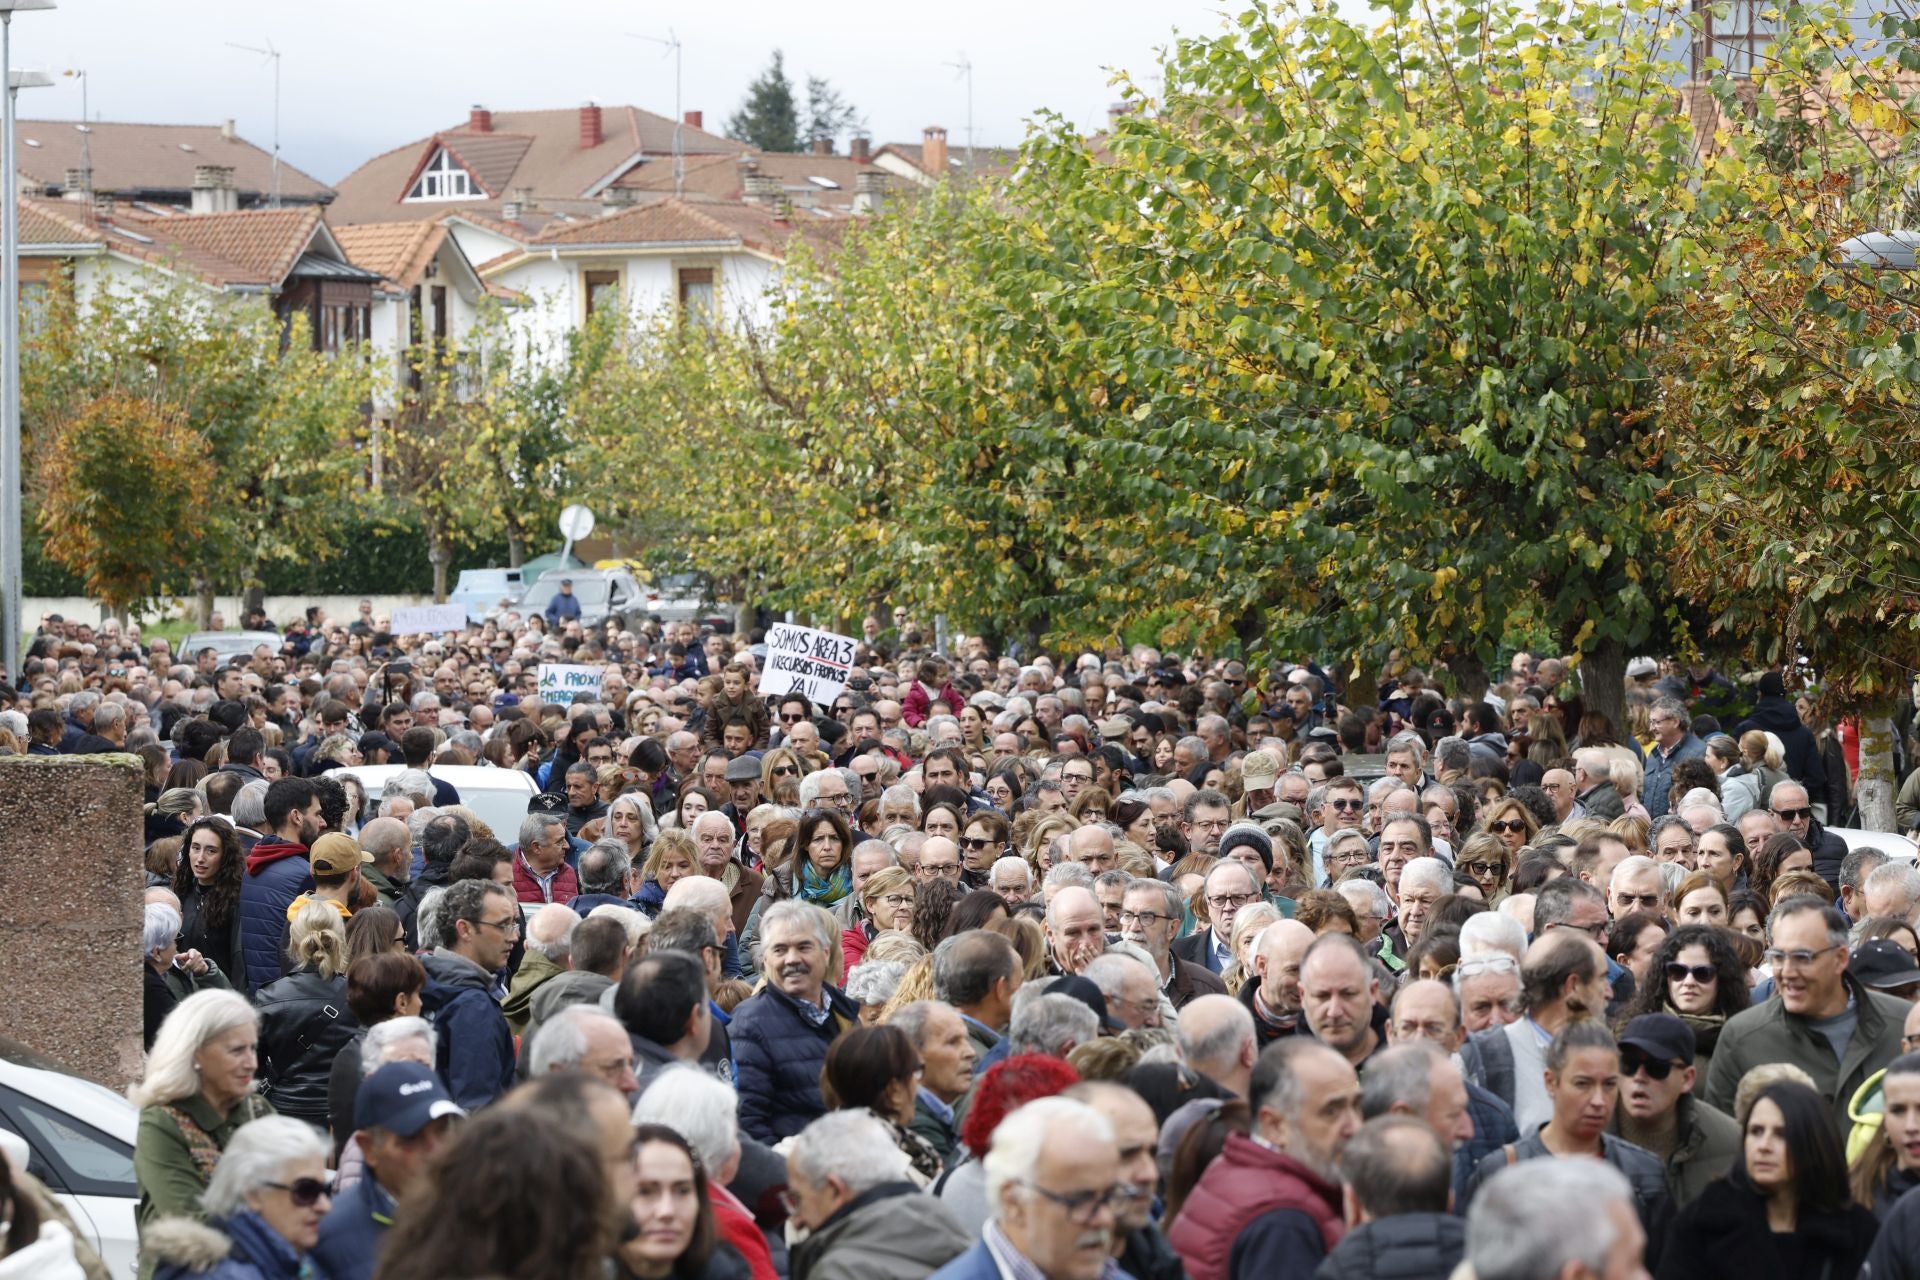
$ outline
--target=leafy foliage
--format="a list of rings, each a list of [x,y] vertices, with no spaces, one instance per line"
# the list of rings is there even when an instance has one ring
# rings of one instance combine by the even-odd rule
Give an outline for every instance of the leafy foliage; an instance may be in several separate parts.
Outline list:
[[[776,48],[766,69],[749,85],[745,101],[727,123],[727,136],[769,152],[793,152],[802,149],[801,123],[793,86],[785,70],[783,53]]]

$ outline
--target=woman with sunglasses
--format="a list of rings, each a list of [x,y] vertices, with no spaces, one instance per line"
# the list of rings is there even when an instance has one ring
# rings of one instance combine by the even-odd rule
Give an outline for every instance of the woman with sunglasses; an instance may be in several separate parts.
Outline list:
[[[1000,814],[987,809],[969,815],[959,839],[965,880],[972,887],[982,887],[987,885],[992,863],[1009,851],[1010,823]]]
[[[1748,1280],[1761,1275],[1773,1280],[1834,1280],[1857,1275],[1880,1226],[1870,1210],[1850,1200],[1842,1142],[1824,1098],[1804,1084],[1781,1079],[1762,1088],[1740,1120],[1743,1134],[1741,1155],[1725,1177],[1715,1180],[1674,1218],[1657,1271],[1658,1280]]]
[[[152,1261],[154,1280],[296,1280],[316,1274],[307,1256],[318,1239],[320,1221],[330,1208],[326,1143],[313,1128],[292,1118],[266,1117],[240,1129],[220,1156],[200,1204],[209,1219],[204,1224],[185,1217],[159,1220],[142,1235],[143,1254]]]
[[[1681,925],[1656,948],[1630,1005],[1621,1015],[1622,1023],[1644,1013],[1666,1013],[1678,1016],[1694,1031],[1698,1077],[1704,1081],[1716,1043],[1728,1019],[1750,1006],[1750,992],[1746,971],[1723,928],[1701,925]]]
[[[1517,856],[1518,850],[1530,842],[1539,829],[1540,824],[1526,804],[1510,796],[1503,795],[1488,804],[1482,816],[1482,831],[1493,836],[1505,846],[1510,856]]]
[[[796,751],[786,747],[776,747],[762,756],[761,797],[782,806],[798,807],[799,783],[803,773],[803,766]]]
[[[1514,863],[1513,850],[1493,834],[1481,830],[1468,836],[1457,849],[1455,857],[1456,866],[1469,874],[1480,888],[1486,902],[1490,905],[1495,905],[1508,894],[1508,878]]]

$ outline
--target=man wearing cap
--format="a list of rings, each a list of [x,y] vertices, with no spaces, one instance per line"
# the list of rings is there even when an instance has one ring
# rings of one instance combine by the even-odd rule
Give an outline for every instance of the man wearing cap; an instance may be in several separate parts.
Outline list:
[[[1243,811],[1248,814],[1254,814],[1277,799],[1275,791],[1283,765],[1278,753],[1267,749],[1259,749],[1250,752],[1242,759],[1241,774],[1243,789]]]
[[[1607,1131],[1656,1155],[1665,1165],[1669,1193],[1678,1208],[1696,1198],[1712,1180],[1726,1173],[1741,1150],[1741,1131],[1735,1119],[1694,1097],[1696,1041],[1693,1031],[1681,1018],[1665,1012],[1633,1017],[1619,1036],[1621,1083],[1618,1105]]]
[[[730,759],[725,766],[724,776],[731,792],[731,800],[720,809],[733,821],[737,831],[745,835],[745,817],[760,802],[759,793],[762,763],[759,755],[750,751]]]
[[[352,837],[335,832],[319,836],[311,847],[309,856],[314,886],[313,892],[300,894],[288,906],[286,915],[289,922],[309,901],[324,901],[333,906],[344,920],[352,915],[354,897],[362,892],[362,864],[372,860],[372,856],[360,849]]]
[[[581,619],[582,613],[580,602],[573,592],[573,584],[571,578],[562,578],[558,592],[551,598],[545,608],[545,617],[549,630],[557,630],[564,621]]]
[[[1848,967],[1850,973],[1868,988],[1910,1002],[1920,999],[1920,966],[1916,966],[1913,956],[1898,943],[1885,937],[1863,941],[1855,950]]]
[[[466,1114],[451,1098],[432,1069],[414,1062],[389,1062],[362,1081],[355,1098],[356,1136],[367,1166],[367,1176],[337,1196],[322,1222],[312,1256],[329,1280],[371,1280],[381,1244],[394,1219],[397,1203],[421,1183],[427,1164],[447,1142],[455,1119]]]
[[[1293,900],[1279,893],[1286,875],[1275,876],[1274,852],[1272,840],[1263,829],[1251,822],[1241,821],[1232,825],[1221,838],[1218,857],[1241,862],[1255,878],[1262,899],[1279,909],[1283,916],[1292,917],[1295,907]]]

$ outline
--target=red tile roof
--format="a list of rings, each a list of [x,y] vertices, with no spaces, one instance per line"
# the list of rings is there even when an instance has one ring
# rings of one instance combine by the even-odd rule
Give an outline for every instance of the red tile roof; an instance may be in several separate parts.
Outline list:
[[[780,256],[796,235],[823,243],[836,242],[850,218],[828,218],[800,209],[786,219],[777,218],[771,209],[751,205],[669,199],[616,211],[592,220],[556,223],[525,242],[529,249],[623,245],[706,244],[745,248]]]
[[[425,268],[439,250],[448,233],[441,222],[399,222],[395,223],[360,224],[338,229],[334,234],[348,260],[356,265],[378,273],[401,288],[410,288],[421,279]]]
[[[157,266],[185,269],[216,288],[241,287],[278,288],[313,242],[323,224],[318,206],[214,214],[148,215],[118,206],[104,217],[77,203],[28,198],[20,200],[22,249],[92,245]]]
[[[272,190],[272,154],[241,138],[225,138],[220,125],[181,125],[105,122],[90,122],[84,135],[75,121],[19,120],[16,124],[16,155],[18,170],[43,189],[62,187],[68,170],[81,168],[83,140],[89,153],[95,191],[118,194],[184,192],[191,188],[196,165],[220,165],[232,168],[234,184],[245,201],[264,198]],[[332,196],[332,190],[281,157],[279,170],[282,199],[304,202],[322,201]]]

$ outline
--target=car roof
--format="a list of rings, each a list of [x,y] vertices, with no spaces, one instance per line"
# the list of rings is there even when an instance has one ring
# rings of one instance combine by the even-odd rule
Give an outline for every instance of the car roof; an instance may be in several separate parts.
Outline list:
[[[277,647],[282,639],[277,633],[264,631],[207,631],[190,633],[182,642],[182,651],[192,648],[212,646],[216,648],[231,647],[251,648],[262,643]]]
[[[1822,830],[1840,837],[1850,852],[1862,848],[1873,848],[1887,854],[1889,858],[1898,861],[1915,861],[1920,849],[1914,840],[1902,834],[1859,829],[1827,827]]]
[[[73,1116],[113,1138],[132,1145],[137,1137],[138,1111],[125,1097],[92,1081],[61,1070],[31,1064],[45,1061],[11,1040],[0,1041],[0,1084]]]
[[[430,775],[446,782],[464,794],[467,790],[513,792],[531,795],[540,791],[533,776],[521,770],[480,766],[434,765],[428,771]],[[357,778],[373,793],[377,793],[394,775],[405,770],[405,765],[386,764],[342,767],[328,772]]]

